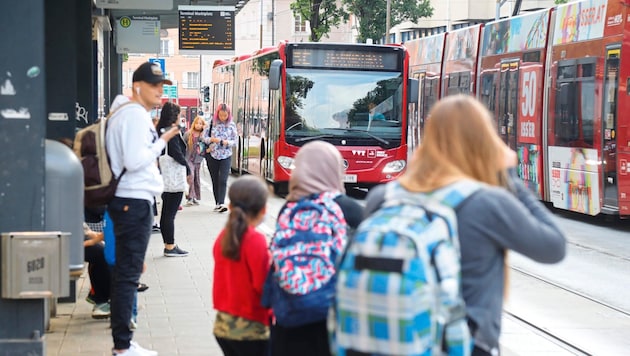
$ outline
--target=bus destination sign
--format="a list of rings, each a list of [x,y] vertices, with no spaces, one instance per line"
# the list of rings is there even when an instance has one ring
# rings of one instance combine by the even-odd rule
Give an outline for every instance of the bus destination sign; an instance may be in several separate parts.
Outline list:
[[[185,51],[218,51],[216,52],[234,51],[234,10],[228,7],[224,9],[218,8],[209,10],[207,9],[211,7],[200,7],[206,9],[190,9],[182,10],[189,7],[179,7],[179,49]]]
[[[295,47],[292,51],[292,67],[303,67],[341,69],[357,69],[380,70],[399,70],[399,55],[397,51],[380,51],[368,50],[364,51],[339,49],[319,49]]]

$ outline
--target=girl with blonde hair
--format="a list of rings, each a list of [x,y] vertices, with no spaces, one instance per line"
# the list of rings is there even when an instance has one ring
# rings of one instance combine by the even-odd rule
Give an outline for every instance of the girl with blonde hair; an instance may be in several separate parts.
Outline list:
[[[189,190],[187,196],[186,206],[199,205],[200,197],[200,168],[204,158],[205,150],[205,145],[203,142],[203,134],[205,126],[205,121],[201,116],[196,116],[193,122],[190,129],[185,133],[184,138],[187,144],[186,157],[187,162],[191,170],[191,174],[189,184]]]
[[[471,96],[457,95],[441,99],[431,111],[425,129],[422,145],[416,150],[405,173],[399,180],[402,187],[410,192],[430,193],[466,179],[471,179],[482,183],[482,187],[462,202],[456,209],[461,257],[462,292],[466,305],[468,323],[474,339],[473,355],[498,355],[502,308],[506,285],[506,253],[510,249],[541,263],[556,263],[564,258],[566,251],[565,236],[543,204],[526,188],[516,175],[516,153],[503,143],[496,132],[491,115],[483,105]],[[384,185],[370,191],[366,199],[366,213],[374,212],[384,200]]]

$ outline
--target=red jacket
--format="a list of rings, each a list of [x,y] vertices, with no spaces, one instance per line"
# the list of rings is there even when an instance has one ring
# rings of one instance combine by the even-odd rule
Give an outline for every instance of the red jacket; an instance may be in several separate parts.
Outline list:
[[[269,323],[270,310],[262,307],[260,303],[263,285],[270,266],[270,257],[265,236],[250,226],[243,236],[241,244],[240,261],[235,261],[222,256],[220,242],[224,235],[223,229],[214,243],[213,254],[215,263],[213,281],[213,305],[216,310],[268,325]]]

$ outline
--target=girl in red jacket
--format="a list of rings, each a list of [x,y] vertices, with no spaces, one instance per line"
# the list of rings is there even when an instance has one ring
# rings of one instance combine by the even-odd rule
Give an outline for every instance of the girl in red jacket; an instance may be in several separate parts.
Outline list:
[[[244,176],[235,180],[228,192],[230,213],[227,223],[216,240],[213,249],[213,254],[215,262],[213,284],[213,304],[217,312],[213,332],[225,356],[266,355],[268,351],[270,311],[260,305],[263,285],[270,266],[270,259],[265,236],[255,229],[265,216],[268,188],[262,180],[253,176]]]

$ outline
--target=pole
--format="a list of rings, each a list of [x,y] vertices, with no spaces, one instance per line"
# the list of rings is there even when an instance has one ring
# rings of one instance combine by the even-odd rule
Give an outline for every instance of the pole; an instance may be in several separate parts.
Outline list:
[[[386,3],[386,27],[385,40],[385,44],[389,44],[390,42],[390,20],[391,4],[391,0],[387,0]]]
[[[262,48],[263,40],[263,0],[260,0],[260,33],[259,48]]]
[[[272,5],[272,25],[271,42],[271,46],[274,46],[275,44],[275,0],[273,0],[271,1]]]

